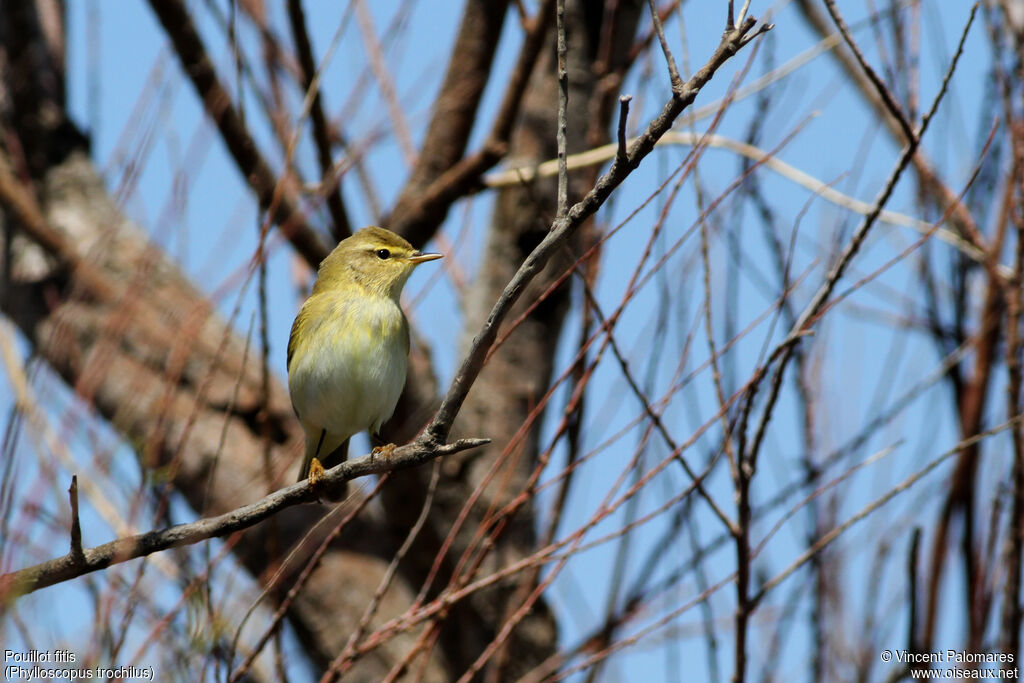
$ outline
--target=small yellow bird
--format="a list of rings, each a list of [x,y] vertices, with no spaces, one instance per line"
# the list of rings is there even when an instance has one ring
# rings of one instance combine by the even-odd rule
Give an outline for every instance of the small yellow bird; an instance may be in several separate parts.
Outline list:
[[[401,291],[414,268],[421,263],[443,257],[439,254],[418,252],[401,236],[380,227],[367,227],[342,240],[322,262],[311,294],[299,310],[291,329],[287,357],[289,387],[292,403],[305,431],[305,454],[298,481],[306,479],[314,486],[325,468],[333,467],[346,459],[350,437],[367,429],[375,440],[382,424],[392,415],[406,378],[409,343],[408,322],[399,304]],[[345,496],[346,489],[326,493],[326,498],[337,501]]]

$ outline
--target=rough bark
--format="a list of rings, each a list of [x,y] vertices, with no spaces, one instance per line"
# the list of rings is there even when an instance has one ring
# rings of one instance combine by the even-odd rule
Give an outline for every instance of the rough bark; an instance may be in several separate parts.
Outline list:
[[[26,195],[40,207],[42,220],[62,242],[59,250],[41,246],[24,219],[6,209],[0,218],[0,235],[12,258],[3,264],[2,310],[21,328],[38,353],[90,405],[134,445],[146,478],[165,478],[201,514],[225,513],[294,477],[301,434],[282,383],[271,380],[267,405],[263,404],[259,358],[214,310],[201,292],[119,210],[87,155],[87,142],[63,110],[63,80],[56,51],[40,53],[41,31],[32,3],[4,3],[5,18],[19,30],[0,33],[0,42],[9,60],[0,85],[11,97],[2,121],[11,134],[1,152],[13,162]],[[459,432],[481,429],[497,442],[482,458],[448,462],[435,511],[373,622],[380,623],[410,605],[444,537],[485,470],[504,449],[550,381],[554,352],[569,302],[565,286],[534,310],[495,356],[469,398]],[[425,472],[403,472],[385,489],[383,510],[361,515],[331,547],[288,613],[306,650],[317,666],[324,667],[342,648],[419,509]],[[641,3],[620,3],[618,12],[605,16],[603,3],[570,1],[570,152],[585,148],[594,129],[606,131],[611,110],[597,78],[624,62],[640,11]],[[487,308],[528,253],[542,239],[554,213],[554,181],[541,181],[528,188],[505,190],[499,198],[480,278],[468,307],[466,330],[478,329]],[[453,606],[442,626],[440,642],[426,665],[425,680],[444,680],[465,669],[495,636],[512,586],[482,592]],[[268,581],[294,542],[304,539],[305,549],[279,582],[286,587],[325,533],[303,539],[325,511],[313,506],[291,510],[243,534],[233,551],[260,582]],[[512,148],[517,160],[538,161],[554,156],[556,83],[552,48],[533,77]],[[512,674],[533,667],[556,649],[554,617],[542,605],[514,632]],[[508,487],[488,489],[463,531],[470,534],[479,522],[481,509],[505,502],[521,487],[536,461],[537,435],[533,429],[509,461]],[[392,637],[346,675],[353,680],[378,680],[410,650],[418,632]],[[530,552],[533,542],[532,511],[519,510],[481,570]],[[391,434],[408,438],[436,404],[436,386],[422,380],[404,395],[399,411],[406,419]],[[484,78],[460,111],[470,118],[434,161],[416,170],[422,184],[462,155]],[[574,244],[531,285],[517,311],[542,292],[571,262]],[[466,12],[486,10],[488,31],[479,34],[492,50],[501,26],[496,8],[470,1]],[[433,590],[443,589],[469,539],[459,537]],[[414,354],[412,377],[430,378],[429,358]],[[616,55],[596,68],[603,35],[616,37],[603,53]],[[590,184],[576,175],[569,198],[578,199]],[[269,468],[262,460],[263,433],[271,437]],[[491,56],[476,55],[486,74]],[[450,120],[455,114],[439,105],[438,112]]]
[[[2,264],[0,304],[54,371],[135,447],[147,478],[166,478],[199,514],[227,512],[294,478],[301,432],[294,418],[286,389],[275,377],[270,383],[269,404],[261,404],[260,357],[252,351],[244,361],[245,340],[233,332],[172,262],[149,243],[144,233],[121,214],[87,155],[86,141],[64,112],[61,87],[52,87],[51,60],[39,59],[40,38],[31,3],[4,3],[6,26],[19,28],[1,35],[8,60],[1,84],[11,108],[1,113],[10,134],[2,151],[6,158],[24,159],[19,175],[36,181],[21,188],[40,208],[43,217],[91,276],[37,245],[24,223],[6,209],[0,215],[0,238],[10,259]],[[333,545],[288,613],[307,652],[318,666],[324,666],[342,649],[401,539],[371,515],[363,515]],[[233,550],[258,581],[269,581],[279,560],[326,512],[318,505],[286,512],[246,533]],[[380,680],[410,646],[414,635],[394,637],[368,657],[362,658],[349,676],[354,680]],[[376,620],[387,619],[409,604],[415,591],[399,584],[387,596]],[[443,656],[437,652],[426,667],[427,680],[447,679]],[[272,436],[270,471],[265,470],[261,455],[264,429]],[[298,554],[296,572],[323,535],[306,538],[308,552]],[[224,430],[224,449],[217,450]],[[281,583],[287,587],[290,571]]]
[[[430,121],[415,165],[386,223],[417,246],[427,242],[444,219],[448,206],[435,208],[430,214],[410,221],[408,214],[426,187],[463,158],[469,138],[478,117],[478,109],[484,89],[491,77],[491,66],[508,10],[508,0],[467,0],[459,30],[443,83],[434,104]]]
[[[446,457],[437,502],[440,520],[453,520],[499,458],[501,463],[448,554],[455,561],[469,548],[487,510],[502,507],[521,492],[538,461],[538,429],[530,429],[517,446],[508,447],[550,384],[555,352],[569,305],[570,287],[565,283],[534,309],[491,357],[472,390],[456,423],[457,435],[482,429],[494,441],[471,458]],[[639,2],[619,3],[617,11],[606,15],[603,3],[569,1],[567,7],[569,78],[569,152],[580,151],[593,144],[592,131],[597,129],[606,141],[613,107],[607,105],[611,90],[599,87],[600,76],[617,73],[626,62],[642,6]],[[499,192],[482,261],[466,304],[465,345],[481,326],[495,300],[523,261],[544,237],[555,215],[556,179],[551,179]],[[537,163],[555,157],[557,84],[553,25],[544,52],[530,82],[508,156],[518,164]],[[471,597],[469,614],[484,618],[482,623],[466,622],[466,615],[455,614],[440,632],[449,657],[464,654],[466,666],[492,638],[516,586],[510,584]],[[552,651],[558,635],[553,617],[542,602],[512,634],[508,649],[515,654],[503,675],[513,679],[540,663],[534,656]],[[492,551],[478,569],[482,574],[532,552],[535,540],[533,511],[529,503],[508,520]],[[579,239],[574,239],[529,286],[507,320],[515,320],[572,264],[578,254]],[[592,184],[592,176],[575,173],[570,181],[570,202],[579,200]],[[400,495],[409,496],[409,487],[384,492],[397,506]],[[434,530],[437,537],[448,531],[450,523]],[[610,54],[612,59],[599,64],[599,57]],[[453,577],[444,573],[440,586]],[[409,567],[417,574],[428,568]],[[603,35],[611,44],[602,46]]]
[[[20,239],[11,268],[11,304],[3,310],[18,324],[43,358],[79,395],[136,445],[147,477],[167,477],[198,513],[215,514],[231,510],[292,479],[301,438],[286,391],[279,381],[272,381],[269,405],[261,405],[259,359],[253,353],[243,365],[244,340],[232,333],[204,299],[113,205],[87,157],[75,151],[40,180],[41,202],[50,224],[72,239],[112,286],[116,299],[100,298],[81,288],[61,266],[34,267],[46,257]],[[387,534],[365,515],[336,542],[289,613],[313,660],[323,667],[342,648],[387,564]],[[246,533],[235,547],[235,554],[259,581],[268,581],[279,559],[324,515],[325,507],[307,506],[284,513]],[[409,643],[401,636],[361,662],[354,679],[379,680]],[[271,477],[262,464],[261,411],[273,437]],[[401,586],[390,595],[380,615],[385,619],[412,598]],[[297,564],[309,556],[319,539],[312,537]],[[226,430],[225,447],[218,452],[221,430]],[[439,665],[434,665],[432,678],[443,679]]]

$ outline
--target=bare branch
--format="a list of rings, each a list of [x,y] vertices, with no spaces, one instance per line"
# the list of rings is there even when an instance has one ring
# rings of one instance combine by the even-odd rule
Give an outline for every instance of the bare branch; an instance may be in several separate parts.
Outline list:
[[[863,216],[875,210],[874,205],[843,193],[832,186],[771,154],[753,145],[711,132],[698,133],[671,131],[658,140],[657,146],[676,145],[700,145],[728,150],[760,164],[787,179],[809,190],[829,202]],[[882,209],[878,219],[893,226],[908,227],[922,234],[935,234],[937,238],[952,246],[972,260],[982,264],[990,260],[988,253],[977,248],[974,244],[947,228],[937,228],[934,224],[900,212]],[[516,167],[493,172],[484,177],[483,186],[493,189],[517,185],[537,179],[555,176],[557,172],[557,158],[536,165]],[[608,144],[567,156],[567,166],[570,171],[601,164],[609,160],[618,160],[620,156],[618,144]],[[1004,264],[996,264],[995,268],[1005,280],[1014,276],[1013,269]],[[620,131],[624,125],[620,119]],[[633,141],[627,139],[626,146]]]
[[[558,109],[557,114],[557,142],[558,176],[557,203],[556,219],[563,219],[568,208],[568,173],[566,164],[567,146],[567,116],[568,94],[568,77],[566,59],[567,47],[565,29],[565,0],[558,0],[556,10],[557,52]]]
[[[619,98],[620,106],[617,133],[616,162],[621,164],[627,162],[627,143],[626,136],[629,107],[632,95],[623,95]]]
[[[424,244],[444,219],[450,205],[458,199],[479,189],[482,174],[499,162],[506,153],[516,119],[555,12],[555,0],[544,0],[528,28],[521,50],[487,140],[479,150],[458,160],[452,157],[445,167],[440,162],[452,154],[452,144],[442,144],[447,135],[457,136],[456,141],[461,141],[460,155],[465,146],[469,134],[456,131],[437,136],[434,126],[444,126],[445,130],[455,125],[450,116],[433,124],[427,134],[426,142],[418,160],[418,166],[424,166],[421,181],[414,172],[386,221],[391,228],[407,237],[413,244]],[[439,102],[436,109],[441,110],[445,103]],[[475,3],[469,3],[466,10],[475,7]],[[446,78],[453,79],[455,75],[451,74]],[[484,3],[489,6],[497,3]]]
[[[860,510],[850,518],[821,537],[787,567],[763,584],[753,600],[760,601],[764,595],[781,583],[801,566],[834,541],[847,530],[865,518],[936,469],[940,465],[958,453],[962,449],[978,443],[990,436],[1008,429],[1017,428],[1024,420],[1024,416],[1019,416],[962,441],[933,459],[922,468],[911,475]]]
[[[371,13],[363,0],[354,0],[355,11],[372,72],[388,111],[397,142],[409,167],[415,163],[417,154],[413,142],[406,115],[398,100],[398,96],[394,78],[389,71],[384,58],[383,52],[374,27]]]
[[[660,44],[667,66],[670,78],[670,82],[673,92],[682,87],[682,81],[680,76],[672,53],[665,37],[660,16],[655,5],[655,0],[649,0],[649,4],[651,12],[654,28]],[[733,27],[730,20],[730,25],[734,30],[739,26]],[[730,2],[730,13],[733,8]]]
[[[787,341],[810,325],[822,310],[836,285],[867,236],[894,190],[897,182],[915,154],[929,122],[946,92],[949,81],[957,66],[968,33],[977,9],[975,5],[963,30],[957,50],[952,59],[942,84],[927,115],[923,119],[917,135],[909,141],[875,202],[874,207],[854,232],[837,261],[830,270],[824,282],[798,318],[792,329]],[[756,458],[776,401],[778,397],[784,371],[793,354],[792,346],[787,346],[772,381],[771,391],[755,436],[751,443],[752,463],[756,463]]]
[[[942,181],[920,149],[913,159],[914,167],[925,192],[940,206],[952,205],[956,208],[953,213],[954,224],[964,240],[970,242],[981,254],[988,251],[975,220],[968,209]],[[871,80],[866,77],[857,60],[848,52],[838,49],[830,51],[849,78],[856,84],[863,95],[878,113],[880,118],[886,123],[887,130],[902,144],[903,128],[893,117],[888,115],[889,111]],[[798,5],[808,22],[826,40],[833,37],[826,17],[822,15],[817,6],[812,0],[797,0]]]
[[[312,487],[306,482],[299,482],[279,490],[254,503],[217,516],[116,540],[84,551],[79,559],[73,551],[67,556],[0,576],[0,605],[22,595],[120,563],[170,548],[193,544],[210,538],[223,536],[253,526],[286,508],[317,500],[321,489]],[[422,440],[397,448],[391,457],[381,458],[371,454],[345,462],[327,471],[322,482],[325,490],[357,477],[409,468],[436,458],[487,444],[490,440],[476,438],[439,445]]]
[[[709,60],[665,105],[661,113],[631,145],[625,163],[615,165],[601,177],[590,192],[580,201],[571,207],[565,216],[553,223],[549,232],[529,256],[506,287],[491,311],[483,328],[476,336],[434,420],[427,430],[437,441],[444,441],[450,425],[479,373],[488,350],[496,337],[499,325],[522,293],[526,285],[543,267],[552,255],[585,220],[595,213],[609,196],[652,150],[659,139],[670,130],[673,123],[683,110],[691,104],[700,90],[723,64],[731,58],[745,43],[757,21],[749,17],[740,28],[727,32]]]
[[[448,207],[460,193],[439,192],[438,184],[462,159],[473,127],[478,117],[478,110],[508,9],[508,0],[496,0],[492,2],[467,2],[441,88],[432,110],[431,119],[411,173],[395,205],[385,218],[386,225],[419,246],[428,241],[446,214]],[[531,71],[540,47],[528,34],[520,55],[519,65],[526,63],[526,77]],[[502,154],[502,150],[478,173],[493,165]],[[518,97],[513,99],[513,112],[518,110]],[[512,81],[510,88],[517,82],[525,89],[525,81]],[[542,19],[537,25],[544,27]]]
[[[283,188],[278,189],[279,180],[262,155],[239,114],[231,104],[231,98],[221,83],[188,11],[181,0],[151,0],[150,5],[162,24],[182,63],[184,71],[193,85],[211,119],[215,122],[243,177],[258,197],[262,209],[273,211],[273,219],[287,238],[310,265],[315,269],[329,252],[323,242],[299,211],[295,202]]]
[[[906,143],[914,142],[916,137],[913,127],[893,95],[884,82],[867,61],[856,42],[853,38],[846,23],[835,4],[834,0],[824,0],[824,3],[838,30],[860,66],[877,91],[889,113],[896,121],[902,130]]]
[[[70,543],[69,557],[75,562],[80,563],[85,560],[82,545],[82,536],[79,512],[78,487],[77,475],[74,475],[68,490],[71,514]]]
[[[333,165],[331,151],[329,127],[324,111],[319,86],[314,84],[316,67],[308,34],[301,0],[288,0],[287,4],[289,21],[302,73],[304,90],[313,92],[310,115],[313,126],[313,135],[322,177],[326,180],[331,174]],[[345,208],[340,183],[329,189],[325,188],[327,195],[327,205],[334,223],[333,237],[339,241],[353,232]]]

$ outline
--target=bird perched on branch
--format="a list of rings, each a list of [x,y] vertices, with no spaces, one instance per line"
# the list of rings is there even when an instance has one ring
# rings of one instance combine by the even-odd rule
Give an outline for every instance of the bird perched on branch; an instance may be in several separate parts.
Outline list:
[[[342,240],[322,262],[311,294],[299,311],[291,328],[287,358],[289,387],[292,403],[305,431],[305,454],[298,480],[308,479],[311,486],[317,486],[324,470],[346,461],[350,437],[367,429],[376,443],[382,442],[378,435],[381,425],[392,415],[406,378],[409,343],[409,325],[399,303],[401,291],[417,264],[440,258],[441,254],[419,252],[401,236],[380,227],[367,227]],[[330,500],[341,500],[348,490],[346,486],[323,494]],[[390,444],[382,450],[395,448]]]

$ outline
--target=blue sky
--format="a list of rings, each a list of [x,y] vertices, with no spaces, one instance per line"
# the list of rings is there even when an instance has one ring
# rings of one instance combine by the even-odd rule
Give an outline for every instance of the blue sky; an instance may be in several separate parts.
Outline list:
[[[256,308],[254,286],[240,292],[238,285],[255,247],[257,208],[185,80],[150,9],[140,2],[69,4],[69,96],[77,122],[92,133],[93,155],[112,191],[124,187],[122,208],[208,292],[220,292],[218,307],[227,316],[242,301],[235,327],[244,332]],[[904,386],[934,369],[939,357],[925,338],[888,327],[860,310],[906,312],[896,294],[919,288],[910,261],[891,269],[848,300],[817,338],[824,370],[822,416],[829,428],[823,453],[837,448],[895,396],[890,385]],[[798,126],[801,130],[777,157],[859,199],[871,202],[895,161],[897,151],[828,59],[819,57],[779,82],[773,91],[778,103],[766,117],[762,147],[773,148]],[[703,297],[697,235],[689,237],[626,313],[616,334],[638,376],[649,378],[654,396],[668,388]],[[956,441],[948,400],[940,386],[858,450],[849,465],[888,445],[899,444],[893,453],[852,478],[836,516],[841,521]],[[459,3],[418,3],[385,54],[416,143],[421,139],[461,8]],[[741,246],[738,258],[720,238],[712,247],[712,289],[717,311],[730,309],[741,329],[764,311],[776,296],[753,271],[770,276],[769,256],[756,217],[727,198],[710,218],[734,229]],[[925,146],[954,188],[963,182],[979,148],[977,126],[988,53],[980,22],[972,30],[962,65]],[[795,298],[802,304],[820,281],[828,247],[839,230],[850,230],[858,220],[767,170],[758,176],[775,206],[785,207],[779,224],[798,228],[794,273],[811,269]],[[709,676],[699,610],[694,608],[612,661],[610,680],[684,680],[679,665]],[[571,644],[602,615],[617,542],[607,542],[577,556],[553,582],[547,598],[560,614],[563,642]],[[362,139],[388,120],[377,88],[351,94],[367,63],[353,15],[323,79],[328,113],[347,112],[343,122],[351,139]],[[433,284],[430,270],[419,269],[406,289],[418,329],[430,346],[443,386],[454,370],[460,340],[459,293],[448,276]],[[621,472],[641,434],[634,428],[580,471],[562,529],[567,534],[588,521]],[[662,193],[609,241],[598,287],[599,298],[609,311],[619,299],[664,201]],[[924,2],[921,100],[933,97],[967,14],[966,3]],[[604,362],[595,375],[585,446],[592,449],[639,414],[614,363]],[[294,286],[292,253],[277,241],[268,263],[271,360],[282,379],[287,332],[301,298]],[[772,12],[776,28],[762,42],[744,83],[763,73],[769,53],[776,67],[812,48],[817,41],[788,3],[752,3],[757,17]],[[682,69],[685,39],[690,70],[703,63],[717,42],[723,20],[720,3],[689,2],[684,9],[685,28],[675,19],[665,27]],[[666,147],[652,154],[599,215],[611,227],[624,220],[685,157],[688,147]],[[801,454],[792,395],[786,395],[767,440],[761,475],[765,493],[792,479]],[[454,207],[442,231],[452,241],[465,223],[468,237],[452,256],[470,277],[485,237],[491,199],[487,194]],[[622,90],[634,95],[631,130],[643,127],[667,95],[667,77],[657,52],[650,65],[639,63]],[[682,441],[718,408],[705,371],[678,394],[665,416]],[[89,634],[85,597],[74,583],[52,588],[35,603],[45,610],[69,600],[82,610],[52,624],[53,640],[73,647]],[[368,164],[383,206],[389,208],[408,170],[399,146],[391,136],[371,151]],[[871,237],[840,290],[884,264],[917,234],[883,224]],[[844,590],[854,605],[873,591],[864,578],[870,558],[852,551],[882,535],[871,518],[838,542],[852,556]],[[654,546],[668,522],[663,514],[633,534],[628,580],[649,552],[689,558],[689,539],[681,536],[663,550]],[[805,527],[799,516],[773,540],[757,567],[771,577],[801,552]],[[699,175],[708,197],[714,198],[737,177],[739,162],[733,153],[711,149],[701,160]],[[918,518],[935,505],[925,485],[894,501],[878,521],[899,528],[897,557],[909,537],[899,521]],[[307,2],[315,53],[322,56],[346,11],[344,3]],[[757,363],[766,338],[776,341],[786,332],[763,323],[737,346],[734,375],[741,382]],[[229,51],[206,3],[192,3],[223,79],[234,74]],[[691,181],[669,215],[662,250],[685,235],[698,215]],[[741,141],[759,110],[754,96],[731,106],[717,133]],[[650,510],[687,483],[678,471],[666,470],[638,499],[638,515]],[[806,678],[810,640],[800,628],[784,645],[783,674]],[[730,62],[696,100],[699,107],[721,98],[753,50]],[[373,211],[352,177],[345,178],[345,196],[355,225],[374,221]],[[689,579],[636,623],[639,629],[699,592]],[[496,71],[502,73],[518,53],[519,23],[509,20],[499,47]],[[697,504],[693,513],[696,538],[706,543],[721,531],[707,509]],[[484,136],[504,84],[491,83],[471,148]],[[729,547],[708,561],[712,584],[733,571],[733,552]],[[394,19],[399,2],[369,2],[378,33]],[[915,213],[913,183],[906,177],[888,208]],[[564,335],[556,373],[568,364],[578,339],[572,317]],[[731,619],[732,589],[729,585],[713,597],[714,619]],[[727,471],[720,469],[709,485],[714,496],[732,501]],[[720,667],[729,676],[731,628],[721,628]],[[586,535],[592,540],[622,526],[621,510]],[[956,643],[963,625],[950,617],[937,644]],[[133,180],[125,185],[126,161],[150,145]],[[89,511],[91,542],[108,541],[102,520]],[[296,156],[300,168],[315,169],[313,152],[304,138]],[[701,463],[715,444],[708,437],[697,441],[688,456]],[[265,150],[277,150],[263,121],[250,114]],[[148,82],[157,82],[158,93],[138,115],[136,105]],[[886,625],[896,647],[904,629],[902,611]],[[654,337],[654,321],[668,300],[666,337]],[[50,387],[54,416],[74,402]],[[890,576],[888,602],[904,601],[901,582]],[[871,60],[878,57],[870,30],[857,30]],[[706,359],[706,344],[699,334],[689,369]],[[852,26],[865,14],[862,4],[843,5]],[[758,530],[764,534],[786,507],[768,515]],[[798,573],[779,589],[785,594],[807,575]],[[246,87],[245,108],[256,113],[259,105]],[[89,445],[79,438],[75,457],[86,458]],[[755,638],[751,656],[758,661],[765,643]],[[253,48],[252,31],[242,30],[243,45]],[[556,448],[552,474],[566,456]],[[552,431],[558,415],[551,415],[542,442]],[[667,449],[655,446],[650,464]]]

